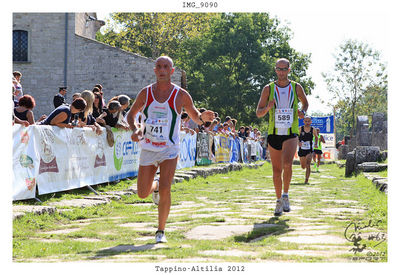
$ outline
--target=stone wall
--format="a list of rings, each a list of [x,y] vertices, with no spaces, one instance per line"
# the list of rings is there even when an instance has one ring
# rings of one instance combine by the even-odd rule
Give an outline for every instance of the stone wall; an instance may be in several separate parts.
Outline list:
[[[58,92],[58,87],[64,84],[65,37],[65,31],[66,13],[13,13],[13,30],[23,30],[28,31],[28,62],[13,62],[13,71],[17,70],[22,73],[21,82],[24,94],[30,94],[36,99],[36,107],[33,112],[37,119],[41,114],[50,112],[53,106],[52,99],[54,95]],[[68,44],[71,44],[74,38],[74,14],[68,14]],[[68,54],[72,53],[70,48]]]
[[[74,91],[81,91],[85,89],[90,89],[97,83],[101,83],[103,87],[104,97],[107,99],[119,94],[125,94],[131,97],[135,97],[140,90],[147,85],[156,81],[155,75],[153,70],[154,66],[154,60],[131,53],[78,35],[76,35],[75,43],[74,80],[71,85]],[[173,82],[180,86],[181,71],[177,68],[172,77]]]
[[[53,102],[54,95],[58,93],[58,86],[68,86],[67,103],[72,103],[72,94],[87,89],[92,89],[95,84],[100,83],[104,88],[104,96],[107,102],[113,95],[124,94],[134,97],[145,86],[155,81],[154,70],[154,60],[137,55],[99,42],[90,38],[94,33],[89,30],[82,32],[83,28],[86,23],[85,14],[63,13],[13,13],[13,30],[28,30],[29,45],[28,62],[13,62],[13,71],[18,70],[23,74],[21,81],[24,93],[32,95],[36,101],[36,106],[33,111],[36,119],[43,114],[48,114],[54,109]],[[181,79],[182,71],[177,68],[171,80],[178,85],[181,85]],[[66,70],[64,70],[65,58],[65,34],[66,16],[68,16],[67,41],[67,63]],[[75,33],[77,29],[83,36]]]

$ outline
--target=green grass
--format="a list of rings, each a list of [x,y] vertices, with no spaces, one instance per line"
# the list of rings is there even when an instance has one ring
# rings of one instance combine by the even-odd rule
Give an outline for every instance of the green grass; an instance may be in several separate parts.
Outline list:
[[[178,206],[190,201],[192,206],[176,215],[170,214],[167,226],[168,243],[166,247],[151,250],[114,252],[108,248],[124,245],[140,246],[153,243],[154,232],[147,231],[136,228],[119,226],[125,223],[148,223],[150,227],[157,227],[157,207],[151,203],[151,196],[145,199],[139,199],[136,195],[124,196],[119,200],[108,204],[85,208],[77,208],[61,213],[37,215],[30,214],[13,221],[13,261],[34,261],[39,258],[52,259],[59,261],[71,261],[94,260],[98,258],[108,258],[114,255],[128,254],[133,257],[144,254],[143,258],[134,258],[137,262],[159,262],[158,256],[164,256],[168,259],[178,259],[197,257],[211,257],[222,261],[239,262],[250,262],[262,260],[299,262],[329,262],[329,259],[321,257],[286,255],[273,252],[279,250],[308,250],[309,246],[279,241],[279,237],[293,231],[294,224],[305,223],[298,216],[309,218],[315,217],[318,221],[308,222],[313,225],[319,222],[333,226],[329,231],[331,235],[343,236],[344,229],[350,221],[381,220],[378,230],[387,231],[387,198],[385,194],[378,191],[372,183],[361,175],[351,178],[344,178],[344,171],[335,164],[321,166],[322,173],[312,173],[310,182],[316,185],[293,184],[290,193],[291,199],[303,199],[300,203],[291,204],[303,208],[296,210],[296,216],[284,215],[278,218],[273,217],[273,207],[256,203],[260,201],[273,205],[276,199],[273,190],[271,165],[267,163],[258,169],[244,169],[226,174],[214,175],[205,179],[201,177],[175,184],[171,187],[172,201],[171,211],[178,210]],[[185,233],[196,226],[205,225],[224,225],[231,219],[238,219],[240,224],[254,225],[264,223],[277,224],[278,226],[259,229],[220,240],[193,240],[185,238]],[[320,208],[352,206],[352,203],[336,203],[326,198],[354,201],[368,211],[361,214],[351,215],[345,212],[330,218],[321,216]],[[210,256],[204,255],[201,251],[214,250],[236,250],[258,252],[258,257]],[[78,190],[41,197],[45,205],[52,201],[80,197],[90,194],[89,190]],[[125,190],[136,183],[136,179],[115,184],[97,185],[96,191]],[[300,182],[304,177],[304,172],[299,170],[299,166],[294,166],[293,183]],[[46,232],[67,228],[77,228],[80,230],[64,234],[55,234]],[[386,242],[376,247],[378,251],[387,252]],[[245,210],[251,210],[265,218],[251,216]],[[229,214],[217,215],[224,208],[229,208]],[[192,214],[200,214],[211,215],[193,219]],[[368,247],[376,245],[377,241],[366,241]],[[178,228],[173,231],[168,231],[175,223]],[[98,241],[89,242],[82,238],[94,239]],[[150,240],[136,240],[150,236]],[[88,219],[91,223],[80,225]],[[344,255],[336,258],[349,259]],[[335,179],[325,177],[334,175]],[[182,222],[185,226],[179,227]]]

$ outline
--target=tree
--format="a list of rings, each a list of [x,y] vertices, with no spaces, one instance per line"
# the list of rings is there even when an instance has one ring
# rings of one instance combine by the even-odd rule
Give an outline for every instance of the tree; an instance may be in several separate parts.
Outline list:
[[[238,119],[240,123],[249,124],[260,124],[265,119],[257,119],[255,111],[259,96],[263,87],[275,78],[274,68],[276,60],[280,57],[286,57],[291,61],[292,71],[290,78],[301,83],[305,89],[306,93],[310,94],[314,84],[306,75],[306,70],[310,61],[310,56],[298,53],[288,45],[291,35],[289,28],[279,26],[280,22],[276,19],[271,18],[265,13],[223,13],[211,20],[209,30],[196,37],[186,40],[183,44],[179,53],[179,64],[188,74],[188,89],[198,105],[215,110],[220,114],[233,116]]]
[[[163,54],[169,55],[172,59],[176,57],[176,52],[184,40],[198,35],[200,33],[207,30],[209,19],[217,15],[209,13],[112,13],[111,18],[114,23],[120,30],[119,32],[115,31],[113,26],[108,22],[108,28],[103,35],[98,32],[97,39],[100,41],[110,45],[154,59]]]
[[[347,40],[339,47],[339,51],[335,55],[334,73],[323,73],[322,75],[328,87],[328,91],[332,94],[332,100],[336,100],[337,119],[338,123],[339,131],[345,130],[349,131],[351,136],[355,133],[355,120],[356,116],[362,109],[364,115],[372,114],[371,104],[365,104],[365,100],[369,100],[373,97],[379,100],[387,98],[387,81],[386,68],[385,64],[380,61],[380,53],[369,47],[369,45],[355,40]],[[364,105],[367,109],[361,107],[364,99]]]

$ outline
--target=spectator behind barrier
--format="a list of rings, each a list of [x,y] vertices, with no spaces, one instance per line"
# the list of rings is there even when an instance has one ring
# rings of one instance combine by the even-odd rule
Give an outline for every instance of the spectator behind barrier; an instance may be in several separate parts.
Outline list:
[[[95,93],[96,91],[100,92],[100,93],[102,97],[102,106],[106,106],[103,93],[103,86],[100,84],[96,84],[93,89],[93,90],[91,91]]]
[[[67,87],[63,86],[61,87],[59,87],[59,93],[54,96],[53,101],[54,108],[58,108],[60,106],[67,103],[66,102],[65,96],[67,92]]]
[[[39,123],[39,125],[52,125],[57,126],[61,128],[74,128],[75,126],[70,123],[71,117],[71,115],[77,114],[80,112],[84,111],[86,107],[86,101],[82,98],[78,98],[73,101],[71,105],[62,105],[57,108],[51,112],[47,118]]]
[[[244,141],[246,138],[245,132],[245,128],[244,126],[240,126],[238,134],[238,137],[242,138]]]
[[[22,73],[18,71],[14,71],[13,74],[13,81],[14,91],[13,96],[14,94],[14,100],[18,100],[17,101],[23,96],[22,86],[20,82],[22,77]]]
[[[32,111],[35,106],[36,105],[35,100],[32,96],[28,95],[24,95],[19,99],[19,103],[17,104],[20,106],[14,108],[14,114],[19,120],[24,121],[28,121],[30,126],[31,125],[35,124],[34,115]],[[43,114],[37,122],[39,122],[45,119],[47,117]]]
[[[95,97],[93,104],[93,113],[92,113],[95,118],[98,118],[104,111],[103,98],[101,93],[100,93],[98,88],[95,88],[93,89]]]
[[[105,126],[113,127],[125,130],[130,130],[130,128],[128,124],[123,120],[121,113],[121,104],[117,101],[113,101],[109,102],[108,107],[96,120],[100,125]]]
[[[77,98],[81,97],[81,93],[74,93],[72,97],[72,101],[73,101]]]
[[[97,135],[100,135],[102,132],[100,125],[96,122],[96,120],[92,114],[93,112],[93,105],[95,96],[92,91],[88,90],[86,90],[81,93],[82,98],[86,101],[87,105],[84,111],[79,113],[79,117],[82,126],[88,127],[95,131]]]
[[[117,95],[119,96],[115,96],[108,102],[114,101],[118,101],[120,103],[121,107],[121,113],[124,118],[127,112],[127,108],[129,107],[130,99],[127,95]]]
[[[195,131],[187,127],[188,123],[190,119],[190,118],[186,112],[182,112],[181,115],[181,125],[180,129],[181,131],[185,131],[186,133],[190,133],[192,136],[195,132]]]

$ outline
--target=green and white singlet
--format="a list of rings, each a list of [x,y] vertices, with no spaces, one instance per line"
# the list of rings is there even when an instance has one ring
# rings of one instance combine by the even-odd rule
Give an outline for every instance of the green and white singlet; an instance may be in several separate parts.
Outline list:
[[[296,91],[296,82],[290,81],[286,87],[279,87],[273,82],[269,84],[270,88],[270,92],[269,101],[275,99],[276,103],[269,111],[269,118],[268,135],[284,135],[299,134],[298,127],[298,99]]]

